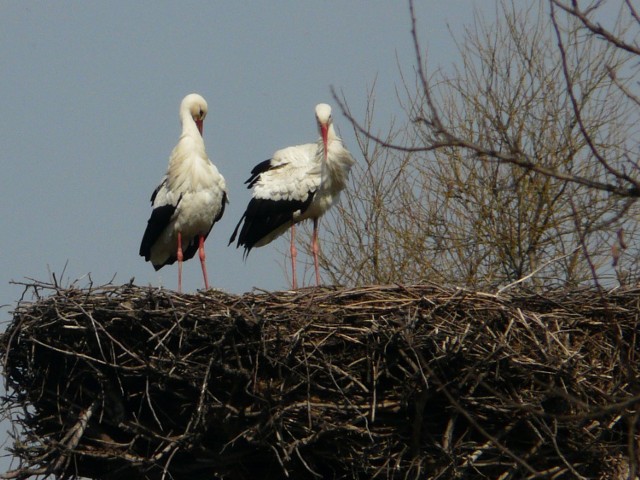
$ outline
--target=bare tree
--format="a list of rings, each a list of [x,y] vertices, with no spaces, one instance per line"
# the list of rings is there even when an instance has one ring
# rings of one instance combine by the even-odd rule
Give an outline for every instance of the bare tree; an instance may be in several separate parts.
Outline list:
[[[577,3],[552,0],[521,9],[513,2],[501,1],[497,20],[491,23],[479,15],[458,42],[459,62],[455,70],[429,74],[416,31],[417,18],[410,2],[416,60],[414,82],[405,81],[403,104],[408,121],[382,135],[374,131],[373,92],[363,121],[356,120],[344,99],[338,99],[346,116],[352,121],[363,160],[323,241],[323,267],[334,282],[348,284],[431,281],[460,285],[497,288],[524,281],[533,286],[595,282],[627,281],[637,276],[638,248],[630,244],[638,229],[634,203],[640,192],[638,165],[634,155],[638,106],[631,75],[638,69],[636,45],[624,40],[629,28],[640,24],[629,2],[623,2],[622,14],[616,18],[610,32],[591,20],[603,1],[581,10]]]

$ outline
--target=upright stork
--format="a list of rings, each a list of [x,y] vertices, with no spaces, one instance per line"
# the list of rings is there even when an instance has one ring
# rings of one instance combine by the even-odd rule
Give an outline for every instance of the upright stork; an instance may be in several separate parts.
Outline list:
[[[178,291],[182,292],[182,262],[191,258],[198,252],[202,268],[205,289],[209,288],[205,259],[204,243],[213,226],[223,215],[227,199],[225,180],[216,167],[208,158],[202,135],[204,119],[209,109],[203,97],[194,93],[186,96],[181,103],[179,113],[182,126],[182,133],[178,142],[171,154],[166,174],[151,196],[152,212],[142,239],[139,254],[152,263],[156,271],[166,265],[170,265],[178,260]]]
[[[312,251],[314,258],[316,285],[321,284],[318,261],[318,227],[319,219],[338,199],[340,193],[346,186],[350,169],[355,162],[351,154],[345,147],[335,131],[329,105],[322,103],[315,106],[315,113],[320,139],[315,143],[293,146],[276,151],[271,159],[262,162],[253,168],[250,178],[245,182],[253,191],[252,197],[229,242],[230,245],[237,238],[237,247],[244,246],[246,258],[252,248],[266,245],[291,228],[291,245],[292,279],[293,289],[297,288],[296,265],[295,224],[307,219],[313,219]]]

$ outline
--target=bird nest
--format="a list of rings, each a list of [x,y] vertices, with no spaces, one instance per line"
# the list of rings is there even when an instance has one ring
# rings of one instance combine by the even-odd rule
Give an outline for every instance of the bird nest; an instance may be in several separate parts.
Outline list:
[[[21,300],[0,343],[7,389],[3,410],[15,426],[11,451],[18,463],[3,478],[26,478],[53,473],[57,478],[135,479],[426,478],[635,478],[638,466],[640,398],[638,333],[640,292],[636,287],[602,294],[591,290],[557,291],[542,295],[524,292],[496,295],[424,285],[305,289],[287,292],[255,292],[239,296],[213,291],[188,295],[135,285],[68,288],[37,282],[25,285],[34,300]]]

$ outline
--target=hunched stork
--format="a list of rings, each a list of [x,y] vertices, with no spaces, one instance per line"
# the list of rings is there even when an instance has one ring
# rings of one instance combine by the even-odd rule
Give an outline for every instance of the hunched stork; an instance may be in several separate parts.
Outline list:
[[[261,162],[252,169],[250,178],[245,182],[253,191],[252,198],[231,237],[229,244],[238,238],[236,247],[243,246],[245,259],[252,248],[266,245],[281,235],[291,227],[291,240],[292,288],[297,289],[296,267],[295,224],[307,219],[313,219],[312,248],[316,279],[316,285],[320,285],[320,278],[318,262],[318,220],[338,199],[340,193],[346,186],[350,169],[355,162],[351,154],[344,146],[334,129],[330,106],[323,103],[314,107],[320,138],[316,143],[293,146],[276,151],[271,159]]]
[[[209,288],[205,259],[204,243],[213,226],[223,215],[227,199],[225,180],[216,167],[208,158],[202,135],[203,121],[208,111],[207,103],[202,96],[194,93],[187,96],[182,100],[179,111],[182,128],[182,133],[178,142],[171,154],[166,174],[151,196],[152,212],[141,242],[139,254],[152,263],[156,271],[166,265],[170,265],[178,261],[178,291],[182,292],[182,262],[191,258],[198,252],[202,268],[205,290]]]

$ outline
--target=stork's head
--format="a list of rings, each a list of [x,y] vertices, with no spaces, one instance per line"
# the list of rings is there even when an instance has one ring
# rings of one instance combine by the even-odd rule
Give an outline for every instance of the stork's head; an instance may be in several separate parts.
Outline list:
[[[186,96],[183,100],[180,107],[181,115],[185,112],[187,112],[195,122],[200,133],[202,136],[203,130],[203,123],[208,111],[208,106],[206,101],[200,94],[193,93]]]
[[[322,103],[316,106],[315,109],[316,119],[318,126],[322,139],[324,145],[324,149],[325,161],[327,154],[327,148],[328,134],[329,128],[332,123],[331,108],[328,104]]]

